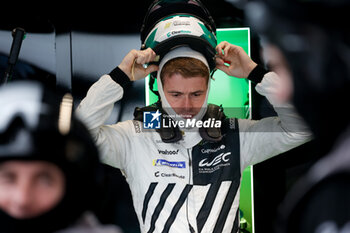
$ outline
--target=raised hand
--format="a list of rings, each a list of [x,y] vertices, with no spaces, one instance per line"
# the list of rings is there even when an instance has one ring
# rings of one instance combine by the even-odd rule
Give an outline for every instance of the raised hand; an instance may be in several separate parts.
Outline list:
[[[124,58],[119,66],[120,69],[128,76],[131,81],[135,81],[144,78],[149,74],[153,72],[158,70],[158,66],[156,65],[150,65],[145,68],[143,65],[145,64],[156,60],[156,53],[150,48],[149,48],[145,50],[136,50],[134,49],[129,52]]]
[[[229,43],[224,41],[217,45],[216,49],[217,53],[216,58],[216,67],[224,72],[228,75],[233,76],[239,78],[247,78],[251,71],[255,68],[257,64],[251,59],[243,49],[244,48]]]

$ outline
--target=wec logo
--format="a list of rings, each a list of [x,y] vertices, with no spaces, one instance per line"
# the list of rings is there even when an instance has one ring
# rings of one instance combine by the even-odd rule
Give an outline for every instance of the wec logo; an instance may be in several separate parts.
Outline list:
[[[200,161],[199,163],[199,167],[212,167],[219,164],[219,163],[223,162],[227,162],[229,161],[229,157],[228,157],[231,153],[232,152],[228,152],[226,153],[222,153],[220,154],[210,161],[209,162],[207,158]]]

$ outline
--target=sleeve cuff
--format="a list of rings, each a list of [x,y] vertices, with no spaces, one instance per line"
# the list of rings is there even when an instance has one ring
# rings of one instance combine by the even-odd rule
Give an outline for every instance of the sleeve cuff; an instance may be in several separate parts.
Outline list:
[[[131,84],[131,82],[128,76],[118,67],[114,68],[109,74],[110,77],[124,89]]]
[[[257,65],[250,73],[247,78],[251,81],[255,83],[260,83],[264,76],[268,71],[262,66],[261,65]]]

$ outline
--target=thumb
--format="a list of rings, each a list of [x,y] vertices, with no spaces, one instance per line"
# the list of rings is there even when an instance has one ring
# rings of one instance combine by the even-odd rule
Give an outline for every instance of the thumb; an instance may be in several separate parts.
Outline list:
[[[217,63],[216,68],[222,71],[228,75],[230,75],[230,71],[229,67],[224,64],[218,64]]]
[[[153,72],[158,71],[159,67],[156,65],[149,65],[146,69],[146,73],[148,73],[148,74]]]

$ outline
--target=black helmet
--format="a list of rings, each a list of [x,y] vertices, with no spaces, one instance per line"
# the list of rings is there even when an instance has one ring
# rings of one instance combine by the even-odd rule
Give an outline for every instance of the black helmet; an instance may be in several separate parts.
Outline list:
[[[38,160],[51,162],[57,165],[64,173],[66,182],[65,194],[61,201],[51,210],[37,217],[21,220],[13,218],[0,209],[0,232],[51,232],[61,229],[74,222],[85,211],[93,208],[92,204],[101,178],[101,173],[98,157],[98,151],[86,128],[72,113],[73,101],[70,94],[64,94],[58,90],[54,92],[40,83],[27,81],[16,81],[0,87],[0,163],[9,160]]]
[[[214,21],[206,7],[198,0],[156,0],[150,5],[143,22],[141,29],[141,37],[142,49],[151,48],[159,55],[161,60],[165,54],[174,48],[181,46],[188,46],[204,55],[208,62],[211,72],[215,67],[215,59],[214,61],[216,42],[217,44],[216,33],[216,27]]]

